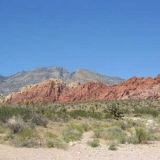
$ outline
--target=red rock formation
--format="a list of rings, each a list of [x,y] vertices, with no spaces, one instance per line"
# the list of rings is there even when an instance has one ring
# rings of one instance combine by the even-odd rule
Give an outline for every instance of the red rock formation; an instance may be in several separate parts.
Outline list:
[[[59,102],[66,102],[83,101],[89,101],[99,99],[104,99],[104,95],[109,88],[105,85],[101,83],[92,82],[88,82],[90,83],[82,84],[80,85],[75,88],[66,88],[62,94],[61,94],[59,98]]]
[[[76,86],[71,85],[67,86],[66,84],[61,81],[57,80],[51,80],[45,81],[36,85],[29,86],[24,88],[19,92],[14,93],[5,98],[5,102],[8,103],[35,103],[39,102],[50,103],[58,102],[56,103],[73,102],[87,101],[98,100],[104,100],[125,99],[160,99],[160,75],[155,78],[156,79],[148,78],[140,78],[134,77],[120,84],[111,86],[107,86],[101,83],[91,82],[84,84],[76,84]]]
[[[8,103],[33,103],[48,102],[52,103],[58,101],[58,99],[63,90],[66,86],[65,85],[62,81],[56,80],[49,80],[38,84],[30,86],[24,87],[20,92],[12,93],[11,95],[7,96],[5,101]]]

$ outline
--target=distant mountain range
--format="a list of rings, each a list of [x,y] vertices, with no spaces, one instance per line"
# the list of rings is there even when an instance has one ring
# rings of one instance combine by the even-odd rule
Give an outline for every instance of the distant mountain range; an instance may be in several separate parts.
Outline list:
[[[21,88],[27,85],[34,84],[53,78],[62,80],[66,83],[78,82],[82,83],[91,82],[89,81],[101,82],[105,84],[110,85],[117,84],[123,81],[123,79],[118,77],[112,77],[103,75],[84,69],[79,69],[76,71],[71,73],[65,69],[60,67],[49,67],[45,68],[38,68],[31,71],[27,71],[19,72],[18,73],[8,77],[0,76],[0,94],[5,95],[9,94],[9,93],[17,91]]]

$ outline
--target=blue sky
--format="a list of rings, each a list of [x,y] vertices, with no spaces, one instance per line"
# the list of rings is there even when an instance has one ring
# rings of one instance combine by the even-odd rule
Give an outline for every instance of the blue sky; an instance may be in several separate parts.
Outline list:
[[[99,72],[108,75],[126,78],[133,76],[154,76],[160,72],[160,0],[100,0],[13,0],[0,0],[0,75],[9,75],[22,70],[30,70],[35,67],[56,66],[61,66],[71,71],[73,71],[78,68],[84,68]]]

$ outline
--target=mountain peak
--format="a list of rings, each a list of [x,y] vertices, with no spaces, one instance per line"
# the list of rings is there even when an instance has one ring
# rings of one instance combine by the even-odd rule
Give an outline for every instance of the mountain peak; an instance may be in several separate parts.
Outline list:
[[[19,72],[5,79],[1,78],[0,79],[0,94],[8,94],[11,92],[17,91],[21,88],[27,85],[35,84],[41,82],[45,80],[52,79],[58,79],[62,80],[67,83],[75,83],[73,82],[80,83],[84,83],[92,81],[96,81],[101,82],[108,85],[116,84],[122,82],[122,79],[120,78],[116,78],[99,74],[95,72],[87,70],[88,69],[77,69],[75,72],[71,73],[67,70],[65,68],[59,67],[39,67],[41,68],[36,68],[30,71],[27,71]]]

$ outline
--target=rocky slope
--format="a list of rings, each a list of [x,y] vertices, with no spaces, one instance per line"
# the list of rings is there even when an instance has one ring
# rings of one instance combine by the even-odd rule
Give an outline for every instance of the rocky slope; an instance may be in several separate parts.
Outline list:
[[[58,102],[56,103],[73,102],[89,101],[96,100],[101,100],[134,99],[160,99],[160,75],[155,78],[140,78],[134,77],[128,80],[116,85],[108,86],[102,83],[98,82],[90,82],[83,84],[78,83],[73,85],[69,85],[60,80],[57,80],[53,79],[34,85],[28,86],[24,88],[19,92],[13,93],[6,97],[5,100],[6,103],[35,103],[40,102],[47,103],[51,103]]]
[[[122,82],[123,80],[123,79],[115,77],[103,76],[105,75],[97,74],[97,73],[82,69],[76,71],[72,73],[68,72],[67,70],[63,68],[54,67],[50,67],[48,68],[40,68],[27,72],[20,72],[12,76],[5,78],[0,76],[0,94],[4,94],[4,95],[17,91],[21,88],[27,85],[34,84],[47,80],[51,78],[60,79],[67,83],[76,82],[85,83],[91,81],[98,81],[108,85],[116,84]]]
[[[0,83],[2,83],[6,78],[0,75]]]

